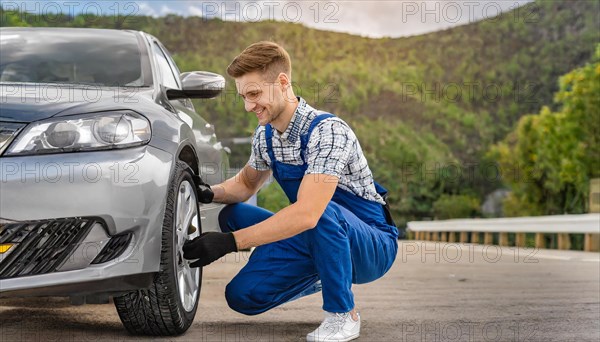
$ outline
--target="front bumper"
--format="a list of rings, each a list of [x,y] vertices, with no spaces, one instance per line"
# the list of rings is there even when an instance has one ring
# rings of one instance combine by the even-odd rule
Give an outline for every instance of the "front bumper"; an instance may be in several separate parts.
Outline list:
[[[168,184],[173,164],[173,155],[151,146],[143,146],[131,149],[77,153],[0,158],[0,218],[18,222],[40,222],[72,220],[96,220],[79,240],[75,239],[66,256],[51,266],[39,266],[37,270],[47,267],[45,273],[10,273],[0,274],[0,297],[31,293],[38,295],[55,295],[57,288],[70,289],[62,292],[98,292],[103,288],[93,289],[82,287],[75,291],[72,284],[99,283],[108,279],[119,279],[159,271],[162,228]],[[130,235],[127,247],[116,253],[112,259],[102,259],[100,254],[115,236],[123,236]],[[0,272],[4,262],[10,258],[10,248],[0,260]],[[51,258],[52,254],[38,253],[35,258]],[[114,286],[108,291],[118,291],[120,286]],[[123,286],[124,291],[132,286]]]

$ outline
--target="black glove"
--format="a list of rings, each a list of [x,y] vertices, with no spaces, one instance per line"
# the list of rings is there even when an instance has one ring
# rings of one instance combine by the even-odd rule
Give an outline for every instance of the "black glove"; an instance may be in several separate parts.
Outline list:
[[[237,251],[237,245],[233,233],[206,232],[191,240],[186,242],[183,247],[184,258],[190,260],[199,259],[189,265],[192,267],[203,267],[217,260],[226,254]]]
[[[199,176],[195,175],[193,175],[194,180],[197,185],[198,195],[198,201],[201,203],[209,203],[213,202],[214,194],[209,184],[205,183]]]

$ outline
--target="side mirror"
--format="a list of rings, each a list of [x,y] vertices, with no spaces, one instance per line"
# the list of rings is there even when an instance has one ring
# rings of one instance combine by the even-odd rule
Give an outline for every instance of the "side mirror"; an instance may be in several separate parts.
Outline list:
[[[168,98],[171,100],[183,98],[214,98],[225,89],[225,78],[219,74],[203,71],[195,71],[191,72],[183,72],[180,76],[183,85],[182,90],[174,89],[168,89],[166,93]]]

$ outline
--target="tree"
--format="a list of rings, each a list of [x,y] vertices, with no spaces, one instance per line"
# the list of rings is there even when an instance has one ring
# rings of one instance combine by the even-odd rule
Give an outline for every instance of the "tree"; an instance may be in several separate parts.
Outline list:
[[[559,90],[555,95],[555,101],[559,106],[559,111],[555,112],[544,106],[538,115],[526,115],[520,119],[516,129],[508,135],[506,139],[492,148],[490,154],[498,160],[502,170],[518,170],[519,176],[505,180],[513,190],[513,194],[507,198],[506,207],[509,216],[524,215],[582,213],[587,211],[589,179],[600,176],[600,148],[599,144],[600,132],[600,48],[598,44],[595,55],[589,63],[566,74],[559,81]]]

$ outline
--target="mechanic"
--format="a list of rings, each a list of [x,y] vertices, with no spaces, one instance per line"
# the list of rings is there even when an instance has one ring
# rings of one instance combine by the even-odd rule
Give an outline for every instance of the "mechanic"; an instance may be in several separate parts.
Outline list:
[[[256,315],[287,302],[322,290],[325,319],[317,329],[307,335],[307,341],[349,341],[359,336],[361,318],[355,307],[351,286],[373,281],[383,276],[390,268],[396,257],[398,233],[383,197],[387,191],[375,182],[356,136],[345,122],[331,114],[319,112],[295,95],[291,84],[292,72],[290,57],[282,47],[272,42],[259,42],[249,46],[228,65],[227,73],[235,79],[238,92],[243,99],[246,111],[255,113],[259,124],[253,136],[250,160],[237,175],[213,187],[214,201],[229,204],[220,212],[219,221],[223,233],[207,232],[183,246],[185,259],[197,259],[191,267],[205,266],[231,252],[257,246],[246,265],[226,287],[225,294],[228,304],[233,310],[248,315]],[[272,173],[290,201],[290,205],[274,214],[262,208],[243,203],[256,193]]]

